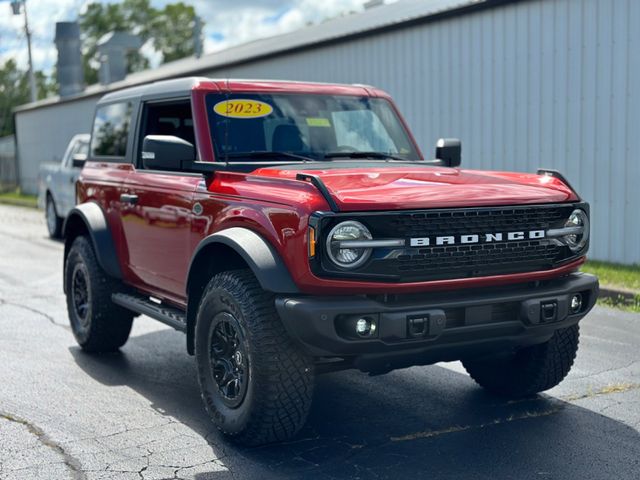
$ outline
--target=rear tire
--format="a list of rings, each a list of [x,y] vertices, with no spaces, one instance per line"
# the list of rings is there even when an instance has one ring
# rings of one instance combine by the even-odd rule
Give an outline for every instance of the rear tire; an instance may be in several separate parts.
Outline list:
[[[311,404],[314,379],[314,369],[312,359],[300,352],[287,333],[275,309],[273,295],[263,290],[250,270],[237,270],[218,274],[211,279],[204,292],[198,310],[195,331],[195,352],[202,398],[208,413],[218,429],[237,443],[252,446],[287,440],[294,436],[304,424]]]
[[[111,295],[119,290],[120,284],[104,272],[98,263],[92,246],[89,240],[83,236],[79,236],[74,240],[68,255],[65,266],[65,283],[68,313],[72,330],[77,343],[87,352],[110,352],[115,351],[125,344],[129,336],[134,316],[132,312],[114,304],[111,299]]]
[[[56,239],[60,239],[62,235],[62,218],[58,216],[57,211],[54,200],[50,194],[47,194],[45,209],[45,218],[47,226],[48,231],[50,238]]]
[[[579,329],[578,324],[564,329],[557,330],[548,342],[524,348],[519,350],[512,355],[474,360],[466,360],[462,362],[469,375],[481,386],[491,392],[500,395],[513,398],[528,396],[547,390],[559,384],[569,372],[573,364],[577,352],[579,340]]]

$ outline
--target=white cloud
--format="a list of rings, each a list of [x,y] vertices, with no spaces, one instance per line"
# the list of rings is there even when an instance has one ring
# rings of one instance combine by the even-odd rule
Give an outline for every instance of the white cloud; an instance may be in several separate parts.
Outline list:
[[[153,44],[153,40],[150,39],[142,45],[140,49],[140,53],[149,59],[151,69],[152,68],[156,68],[162,61],[162,53],[154,48]]]
[[[288,32],[301,28],[308,24],[318,23],[322,20],[362,9],[362,5],[365,0],[302,0],[255,2],[248,1],[238,2],[236,8],[226,9],[216,8],[216,2],[201,0],[195,2],[196,10],[205,22],[205,52],[219,51],[233,45]],[[222,35],[222,39],[212,39],[213,34]],[[252,3],[251,7],[244,6],[248,3]]]
[[[32,35],[32,46],[34,69],[50,71],[55,64],[57,57],[54,41],[56,22],[75,20],[80,9],[86,3],[86,0],[58,0],[54,2],[46,0],[27,0],[27,6],[29,21],[29,25]],[[27,67],[28,59],[23,15],[13,16],[9,2],[0,2],[0,61],[3,62],[10,58],[14,58],[23,69]]]

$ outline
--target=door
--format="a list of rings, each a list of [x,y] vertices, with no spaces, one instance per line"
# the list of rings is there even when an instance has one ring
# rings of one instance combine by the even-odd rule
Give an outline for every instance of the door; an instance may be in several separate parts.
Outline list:
[[[133,169],[125,179],[123,187],[121,214],[125,243],[128,253],[129,270],[136,278],[138,287],[158,296],[179,302],[184,301],[186,297],[185,286],[191,253],[190,236],[194,192],[203,175],[176,171],[162,171],[146,169],[142,161],[141,146],[145,135],[174,135],[194,143],[190,101],[184,100],[143,104],[140,133]]]

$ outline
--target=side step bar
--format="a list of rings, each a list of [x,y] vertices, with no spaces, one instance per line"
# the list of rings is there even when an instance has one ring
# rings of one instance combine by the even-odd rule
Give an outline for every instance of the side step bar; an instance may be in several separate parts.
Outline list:
[[[186,318],[186,314],[182,310],[164,305],[160,305],[148,299],[149,298],[142,295],[119,293],[112,294],[112,300],[115,304],[137,313],[146,315],[167,325],[181,332],[186,332],[187,327]]]

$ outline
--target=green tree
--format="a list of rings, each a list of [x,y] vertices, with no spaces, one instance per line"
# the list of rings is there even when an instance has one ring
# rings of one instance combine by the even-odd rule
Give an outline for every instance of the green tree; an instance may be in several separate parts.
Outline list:
[[[167,4],[164,9],[156,13],[151,26],[153,40],[155,49],[163,53],[163,62],[167,62],[190,56],[194,54],[194,45],[193,34],[196,16],[194,7],[180,3]]]
[[[30,102],[30,89],[29,85],[28,72],[19,68],[14,59],[10,59],[0,66],[0,137],[14,133],[14,127],[12,117],[12,110],[18,106]],[[56,92],[56,82],[40,71],[36,71],[35,76],[38,99],[42,99]]]
[[[97,45],[102,36],[113,31],[125,31],[139,36],[143,42],[152,41],[155,49],[161,52],[163,63],[194,54],[193,35],[193,27],[196,16],[194,8],[181,2],[168,4],[162,9],[152,7],[149,0],[125,0],[121,3],[90,3],[79,19],[83,43],[83,56],[86,84],[97,83],[99,63]],[[128,56],[128,73],[149,68],[149,60],[138,52],[130,52]]]
[[[37,94],[37,99],[43,99],[58,93],[58,86],[56,78],[56,72],[55,68],[49,76],[41,71],[35,71],[35,78]]]

